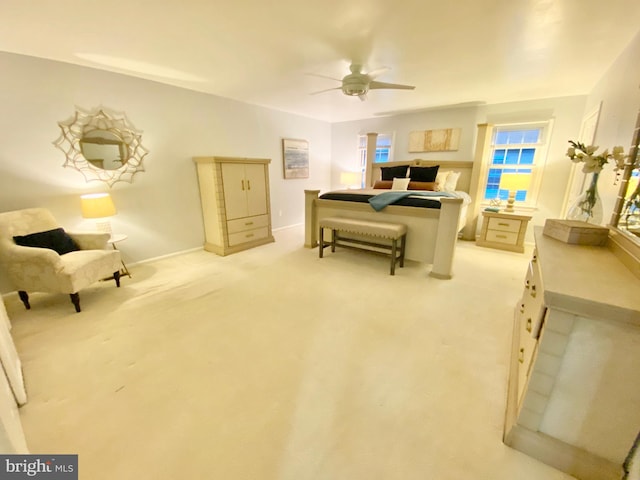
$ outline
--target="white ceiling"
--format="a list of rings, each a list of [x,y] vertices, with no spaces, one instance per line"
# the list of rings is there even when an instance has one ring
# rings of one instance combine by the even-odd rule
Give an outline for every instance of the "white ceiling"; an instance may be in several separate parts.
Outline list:
[[[399,0],[394,2],[379,0],[234,0],[112,0],[105,2],[91,0],[0,1],[0,50],[104,69],[325,120],[340,121],[371,117],[382,113],[422,109],[442,105],[475,102],[494,103],[587,93],[640,29],[640,2],[636,0]],[[366,102],[344,95],[338,90],[313,96],[309,93],[341,85],[336,81],[307,75],[313,73],[338,78],[345,76],[352,61],[365,64],[365,71],[385,66],[392,69],[379,77],[378,81],[416,85],[416,90],[370,91]]]

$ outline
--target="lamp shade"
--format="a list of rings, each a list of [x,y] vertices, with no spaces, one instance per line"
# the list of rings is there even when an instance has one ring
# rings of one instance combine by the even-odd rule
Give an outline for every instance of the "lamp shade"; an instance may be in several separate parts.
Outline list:
[[[341,172],[340,177],[340,184],[348,186],[360,185],[362,176],[360,172]]]
[[[510,191],[527,190],[530,184],[531,174],[515,173],[502,173],[500,181],[500,189],[502,189]]]
[[[81,206],[82,216],[85,218],[100,218],[112,216],[116,214],[116,210],[113,201],[108,193],[95,193],[91,194],[86,194],[81,196]]]

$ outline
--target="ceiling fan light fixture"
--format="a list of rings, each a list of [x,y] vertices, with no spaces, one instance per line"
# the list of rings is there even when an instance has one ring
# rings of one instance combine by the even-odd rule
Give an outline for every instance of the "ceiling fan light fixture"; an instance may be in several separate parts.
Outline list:
[[[343,93],[348,96],[358,96],[360,100],[365,101],[367,92],[373,89],[397,89],[414,90],[414,86],[405,85],[374,81],[373,79],[378,75],[390,69],[387,67],[375,70],[369,74],[361,72],[362,66],[358,64],[351,64],[350,69],[351,73],[347,75],[341,80],[343,86],[334,88],[341,89]],[[329,89],[314,93],[320,93],[334,89]],[[326,78],[330,78],[321,75],[317,75]],[[332,80],[339,80],[331,78]]]
[[[366,94],[368,90],[368,86],[364,84],[345,84],[342,88],[343,94],[350,96],[360,96]]]

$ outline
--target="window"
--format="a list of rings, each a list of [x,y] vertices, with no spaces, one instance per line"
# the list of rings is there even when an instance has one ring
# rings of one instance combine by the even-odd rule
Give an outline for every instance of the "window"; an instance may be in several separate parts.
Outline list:
[[[376,152],[374,160],[374,163],[382,163],[392,161],[392,140],[393,134],[378,134],[376,144]],[[358,135],[358,146],[360,165],[363,181],[362,186],[364,188],[366,167],[367,147],[367,135]]]
[[[486,181],[483,198],[486,203],[495,199],[506,200],[509,194],[508,190],[500,189],[500,181],[503,173],[514,173],[529,174],[531,178],[528,189],[516,191],[516,202],[528,206],[534,206],[536,202],[538,189],[540,182],[540,176],[546,155],[546,142],[550,128],[550,123],[536,124],[504,125],[494,127],[489,154]]]

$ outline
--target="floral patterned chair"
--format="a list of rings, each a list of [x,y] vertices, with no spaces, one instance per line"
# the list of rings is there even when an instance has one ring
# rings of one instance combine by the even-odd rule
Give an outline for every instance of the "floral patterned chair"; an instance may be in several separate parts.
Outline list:
[[[0,268],[14,286],[26,308],[30,309],[28,291],[69,294],[76,311],[81,312],[78,291],[101,279],[113,276],[118,288],[120,284],[120,272],[121,260],[119,251],[106,249],[110,234],[94,232],[74,233],[66,232],[60,228],[52,214],[45,208],[32,208],[0,213]]]

